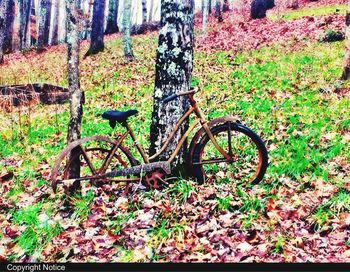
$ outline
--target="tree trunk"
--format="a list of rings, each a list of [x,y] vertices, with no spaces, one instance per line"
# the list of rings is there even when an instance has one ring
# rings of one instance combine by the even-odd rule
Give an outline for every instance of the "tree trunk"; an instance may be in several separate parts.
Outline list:
[[[147,21],[147,4],[146,0],[142,0],[142,24],[145,24]]]
[[[208,0],[202,0],[202,25],[203,37],[205,38],[207,35],[208,17],[209,15],[209,4]]]
[[[224,12],[228,12],[230,9],[229,5],[229,1],[228,0],[224,0],[223,5],[222,11]]]
[[[4,1],[5,7],[4,30],[3,51],[4,53],[8,53],[12,52],[13,31],[13,30],[15,15],[15,5],[14,0],[6,0]]]
[[[22,49],[26,48],[30,46],[30,41],[28,41],[28,32],[30,20],[31,0],[19,0],[19,15],[20,19],[19,32],[19,48]]]
[[[187,110],[189,105],[188,98],[183,96],[179,97],[173,101],[168,103],[162,103],[162,99],[172,94],[182,91],[187,91],[190,89],[193,65],[193,39],[194,17],[194,0],[163,0],[161,6],[161,27],[158,44],[156,66],[156,73],[154,95],[153,94],[154,102],[150,135],[151,146],[150,147],[150,154],[152,155],[158,152],[167,139],[179,120]],[[177,132],[165,151],[159,156],[159,160],[167,160],[174,151],[182,136],[188,127],[188,120],[185,121]],[[187,146],[185,142],[173,164],[173,168],[177,171],[183,169],[186,155]]]
[[[130,36],[131,16],[131,1],[129,0],[124,0],[123,23],[123,34],[124,52],[124,56],[127,62],[133,61],[135,58],[133,53],[131,35]]]
[[[224,21],[223,20],[223,19],[221,11],[221,0],[216,0],[215,12],[215,16],[218,20],[219,23]]]
[[[109,0],[108,14],[106,30],[105,31],[106,34],[110,34],[119,32],[118,23],[118,16],[119,0]]]
[[[149,0],[150,2],[150,8],[149,12],[148,21],[151,22],[153,21],[153,17],[154,5],[154,0]]]
[[[345,61],[341,78],[342,80],[346,80],[349,79],[350,73],[350,0],[349,0],[348,5],[346,16],[346,25],[345,36],[346,40],[345,42],[346,46],[345,53]]]
[[[6,1],[2,1],[4,2],[0,2],[0,64],[2,64],[4,60],[3,46],[5,35],[5,28],[6,6]]]
[[[212,14],[212,0],[209,0],[208,5],[209,3],[209,14]]]
[[[96,54],[104,50],[104,16],[105,4],[105,0],[95,0],[93,6],[93,14],[92,23],[91,40],[90,47],[85,56],[90,56],[88,55]]]
[[[55,0],[54,10],[53,19],[52,31],[51,40],[50,44],[53,45],[57,45],[58,43],[58,28],[60,13],[59,14],[60,9],[59,2],[61,0]]]
[[[44,46],[48,45],[49,37],[50,24],[51,8],[51,1],[49,0],[42,0],[40,1],[39,12],[39,28],[38,41],[37,45],[39,51],[43,49]]]
[[[80,89],[80,81],[79,58],[80,45],[79,20],[80,20],[77,6],[75,0],[66,0],[67,28],[67,47],[68,55],[67,53],[68,69],[68,80],[70,95],[70,121],[69,123],[67,139],[69,143],[80,138],[81,126],[83,111],[83,94]],[[73,163],[69,171],[69,178],[76,178],[80,176],[80,162],[78,157]],[[80,188],[80,181],[76,181],[73,186],[73,191],[74,191]],[[72,157],[74,152],[78,152],[73,150],[70,156]]]

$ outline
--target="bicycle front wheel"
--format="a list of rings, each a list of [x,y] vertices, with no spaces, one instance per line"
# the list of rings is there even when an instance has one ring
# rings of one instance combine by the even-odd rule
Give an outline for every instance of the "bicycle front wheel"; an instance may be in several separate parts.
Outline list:
[[[217,143],[226,153],[230,155],[231,160],[227,160],[218,150],[214,145],[206,133],[197,144],[192,155],[192,170],[195,177],[200,184],[209,179],[218,179],[232,181],[239,183],[252,184],[257,184],[262,180],[266,171],[268,164],[268,154],[264,143],[259,136],[247,127],[241,124],[233,122],[227,122],[210,129]]]

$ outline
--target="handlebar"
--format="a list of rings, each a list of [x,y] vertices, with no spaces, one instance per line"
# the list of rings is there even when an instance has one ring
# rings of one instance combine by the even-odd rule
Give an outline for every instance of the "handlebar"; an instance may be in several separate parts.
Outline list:
[[[192,87],[191,86],[191,90],[186,92],[181,92],[172,94],[168,96],[162,100],[162,103],[167,103],[174,100],[178,97],[180,96],[184,96],[197,93],[198,91],[199,93],[199,89],[198,88],[196,89]]]

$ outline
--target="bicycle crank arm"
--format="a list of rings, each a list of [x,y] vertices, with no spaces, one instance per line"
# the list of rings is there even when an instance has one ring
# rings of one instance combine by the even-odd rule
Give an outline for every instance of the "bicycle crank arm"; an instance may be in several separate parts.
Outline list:
[[[162,169],[166,174],[170,174],[171,173],[171,169],[170,165],[171,164],[166,161],[162,161],[158,162],[155,162],[147,164],[140,165],[124,169],[123,170],[113,171],[100,176],[100,178],[109,177],[125,176],[151,172],[157,169]]]

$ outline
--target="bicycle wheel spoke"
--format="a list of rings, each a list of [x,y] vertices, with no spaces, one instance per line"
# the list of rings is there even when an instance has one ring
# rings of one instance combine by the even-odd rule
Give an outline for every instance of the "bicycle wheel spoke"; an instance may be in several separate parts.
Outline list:
[[[195,165],[199,165],[210,164],[215,163],[228,162],[226,158],[220,158],[218,159],[202,160],[202,161],[194,163],[192,164]]]
[[[231,156],[229,157],[232,157],[232,141],[231,128],[231,124],[232,123],[228,122],[228,148],[229,152],[227,153]]]
[[[84,148],[81,147],[82,153],[83,156],[90,169],[92,173],[92,174],[96,175],[98,174],[95,168],[92,164],[91,161],[87,155],[87,154]]]

